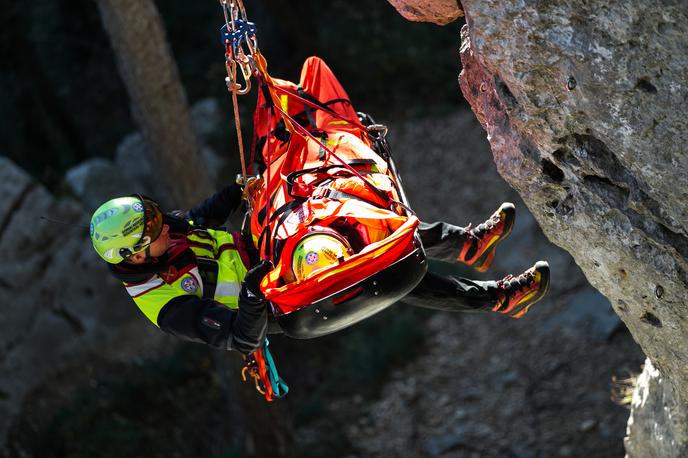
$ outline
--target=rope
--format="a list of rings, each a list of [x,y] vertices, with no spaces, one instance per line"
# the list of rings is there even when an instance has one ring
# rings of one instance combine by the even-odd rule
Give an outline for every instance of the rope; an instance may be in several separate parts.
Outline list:
[[[269,349],[269,342],[266,337],[262,349],[266,367],[267,377],[272,389],[274,397],[280,398],[288,394],[289,388],[281,377],[279,376],[276,365]]]
[[[235,122],[235,126],[237,134],[238,145],[240,157],[243,181],[245,192],[248,185],[247,170],[244,150],[242,133],[239,112],[238,108],[237,85],[233,85],[232,94],[232,100]],[[233,76],[236,76],[236,65],[233,65]]]
[[[244,192],[246,192],[248,185],[248,176],[238,104],[238,95],[248,92],[250,85],[246,70],[244,66],[250,64],[248,58],[244,54],[245,60],[239,63],[243,75],[246,82],[246,86],[242,91],[240,86],[237,82],[237,62],[239,57],[229,40],[225,40],[225,48],[226,68],[228,76],[228,88],[232,94],[232,104],[240,158]],[[242,0],[231,0],[228,4],[228,0],[219,0],[222,7],[226,26],[228,31],[236,31],[236,20],[240,15],[243,20],[246,20],[246,13]],[[252,46],[248,47],[253,50]]]
[[[237,96],[245,94],[250,89],[250,73],[246,70],[250,67],[254,75],[259,80],[261,87],[266,88],[270,99],[267,115],[268,123],[266,168],[267,167],[266,199],[270,200],[270,178],[271,154],[270,135],[271,112],[273,108],[279,113],[288,131],[299,135],[305,139],[314,141],[330,156],[339,162],[376,194],[383,199],[390,208],[396,202],[383,192],[340,157],[330,148],[297,122],[286,112],[281,107],[277,92],[284,93],[310,107],[323,110],[331,115],[361,128],[365,129],[358,119],[354,120],[348,119],[336,112],[324,106],[320,106],[305,98],[276,86],[267,71],[267,63],[265,58],[260,52],[255,41],[255,36],[251,39],[248,35],[245,41],[249,51],[247,56],[239,39],[238,45],[225,40],[226,50],[226,65],[232,99],[242,171],[245,192],[248,184],[247,169],[239,113]],[[228,31],[237,31],[236,20],[246,21],[246,15],[242,0],[220,0],[225,18],[225,24]],[[239,65],[246,82],[246,87],[242,92],[240,85],[236,83],[237,65]],[[267,245],[263,251],[264,256],[268,255]]]

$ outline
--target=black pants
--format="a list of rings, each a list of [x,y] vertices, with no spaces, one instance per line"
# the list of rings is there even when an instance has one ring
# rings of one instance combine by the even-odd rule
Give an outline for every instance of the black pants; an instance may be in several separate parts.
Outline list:
[[[433,272],[431,268],[415,289],[400,301],[406,304],[437,310],[450,311],[487,311],[493,306],[498,296],[497,283],[493,281],[479,281],[452,275],[445,275]],[[461,248],[466,240],[466,234],[464,229],[444,222],[438,222],[430,224],[421,223],[419,227],[419,234],[428,258],[449,262],[455,262]]]

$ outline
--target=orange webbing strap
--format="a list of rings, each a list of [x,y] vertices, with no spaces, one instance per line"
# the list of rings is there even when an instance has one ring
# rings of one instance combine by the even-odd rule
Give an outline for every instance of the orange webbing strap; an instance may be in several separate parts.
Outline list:
[[[366,127],[362,125],[358,119],[354,120],[345,117],[333,110],[329,108],[319,100],[320,104],[317,104],[307,98],[300,95],[294,93],[286,89],[276,86],[274,89],[278,92],[285,94],[304,104],[305,106],[310,108],[322,110],[326,112],[332,116],[355,126],[359,128],[364,131],[366,130]]]
[[[262,355],[262,350],[257,350],[249,356],[244,355],[245,366],[242,370],[242,377],[243,381],[247,380],[246,374],[253,378],[256,389],[259,393],[263,395],[268,402],[274,401],[275,396],[269,378],[264,359]]]
[[[270,182],[271,184],[271,169],[270,165],[272,161],[272,146],[270,142],[271,133],[270,128],[272,110],[268,110],[267,115],[267,120],[268,132],[266,138],[267,156],[266,181],[265,185],[266,187],[265,191],[268,199],[266,209],[266,221],[269,222],[272,216],[272,206],[270,205],[271,189]],[[267,234],[264,247],[259,246],[262,255],[261,258],[265,260],[270,260],[270,254],[273,250],[270,250],[270,225],[267,223],[260,237],[262,240]]]
[[[276,94],[274,82],[267,71],[267,61],[260,51],[256,48],[253,58],[257,68],[257,74],[260,80],[260,87],[267,90],[264,96],[269,96],[269,100],[267,112],[267,131],[266,143],[268,150],[266,161],[266,195],[270,196],[272,191],[270,188],[271,176],[270,178],[272,161],[271,152],[272,150],[270,140],[271,133],[270,129],[272,109],[269,106],[271,105],[276,108],[280,106],[279,96]],[[261,249],[262,258],[269,259],[270,254],[269,249],[269,237],[267,237],[266,243]],[[284,121],[286,129],[290,132],[294,132],[295,130],[290,118],[289,120],[284,116],[280,116]],[[264,234],[260,234],[262,239],[267,230],[267,235],[270,236],[270,226],[266,225],[264,229]],[[267,221],[270,221],[270,205],[268,201],[267,214]]]
[[[338,156],[329,148],[315,137],[306,129],[295,121],[285,110],[281,108],[281,105],[274,82],[267,72],[267,63],[265,57],[261,54],[259,50],[256,50],[253,57],[257,67],[259,75],[263,78],[263,82],[270,97],[273,107],[280,115],[285,124],[286,129],[291,133],[296,133],[307,141],[309,139],[316,142],[327,154],[333,157],[360,179],[375,193],[385,200],[389,206],[394,202],[384,193],[380,191],[377,187],[359,173],[345,161]],[[290,94],[302,100],[306,104],[313,105],[313,103],[299,97],[298,95]],[[268,160],[266,166],[270,170],[270,161]]]
[[[258,72],[262,78],[270,97],[272,104],[276,107],[280,107],[281,103],[275,89],[275,84],[267,71],[267,63],[265,58],[258,49],[253,56],[255,62],[258,69]],[[295,132],[291,119],[286,119],[283,115],[282,118],[284,120],[286,129],[290,132]],[[269,167],[269,163],[265,165]]]
[[[296,132],[305,139],[310,139],[320,146],[330,156],[334,158],[341,163],[343,167],[350,171],[354,175],[365,183],[369,188],[372,191],[385,201],[387,206],[391,206],[395,203],[387,194],[381,191],[369,180],[357,171],[347,162],[341,158],[331,149],[302,126],[294,121],[286,112],[276,105],[275,109],[282,115],[282,119],[288,119],[293,122],[291,126],[296,126]]]
[[[245,366],[242,371],[242,377],[245,382],[247,380],[246,373],[253,378],[256,388],[265,398],[269,402],[286,395],[288,391],[288,387],[279,376],[273,358],[268,348],[269,342],[266,338],[263,345],[257,350],[250,355],[243,355]]]

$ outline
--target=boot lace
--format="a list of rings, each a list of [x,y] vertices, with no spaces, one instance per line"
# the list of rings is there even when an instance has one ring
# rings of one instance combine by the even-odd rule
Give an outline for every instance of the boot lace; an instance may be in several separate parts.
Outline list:
[[[508,275],[501,280],[497,282],[498,287],[508,293],[520,292],[529,289],[535,281],[534,273],[532,271],[528,271],[516,277],[512,275]]]
[[[490,232],[495,229],[499,221],[494,218],[491,218],[473,228],[471,223],[467,226],[464,229],[469,237],[475,242],[480,242],[486,234]]]

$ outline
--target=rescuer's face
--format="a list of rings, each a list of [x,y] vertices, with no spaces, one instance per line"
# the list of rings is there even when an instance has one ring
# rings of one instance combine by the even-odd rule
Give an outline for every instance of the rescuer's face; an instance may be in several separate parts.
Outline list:
[[[171,244],[171,241],[169,233],[169,225],[164,224],[160,234],[156,240],[152,242],[149,246],[150,257],[158,257],[163,255],[167,251]],[[141,264],[147,262],[147,257],[145,251],[144,251],[133,254],[126,261],[134,264]]]

